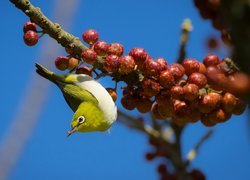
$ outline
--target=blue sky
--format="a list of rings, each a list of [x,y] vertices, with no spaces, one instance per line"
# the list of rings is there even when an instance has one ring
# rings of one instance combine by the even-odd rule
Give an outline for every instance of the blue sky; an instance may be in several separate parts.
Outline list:
[[[103,133],[75,134],[66,139],[66,133],[69,128],[70,121],[73,114],[65,102],[58,88],[51,85],[45,106],[40,109],[39,120],[34,129],[19,158],[11,172],[8,179],[15,180],[23,179],[27,180],[36,179],[89,179],[93,180],[106,179],[146,179],[153,180],[159,178],[155,170],[157,165],[160,161],[147,162],[144,158],[144,154],[151,149],[148,145],[146,136],[117,123],[113,125],[110,134]],[[218,32],[212,30],[210,22],[201,19],[193,5],[192,1],[148,0],[140,0],[136,1],[130,0],[123,1],[111,0],[84,0],[79,2],[71,26],[68,30],[75,35],[81,37],[82,32],[87,29],[96,29],[100,35],[100,39],[110,42],[120,42],[124,45],[126,54],[132,47],[143,47],[154,57],[165,57],[170,64],[177,58],[181,24],[184,18],[191,18],[194,28],[191,34],[187,49],[187,56],[195,58],[201,61],[208,51],[204,44],[206,37],[212,34],[218,37]],[[35,48],[25,46],[22,39],[23,34],[22,29],[23,25],[28,19],[22,12],[18,10],[8,1],[0,1],[0,11],[5,16],[0,16],[1,24],[1,57],[0,66],[2,71],[1,100],[0,117],[1,121],[0,132],[0,143],[14,119],[23,100],[30,78],[34,73],[34,63],[40,61],[42,45],[48,37],[44,36]],[[231,120],[214,128],[214,136],[207,141],[201,149],[197,158],[193,161],[192,166],[201,169],[210,180],[223,179],[250,179],[250,146],[249,129],[245,113],[240,116],[233,116]],[[183,155],[185,156],[198,140],[208,129],[197,122],[185,130],[183,137]],[[55,1],[32,1],[35,5],[40,6],[42,10],[48,17],[52,17]],[[227,55],[226,49],[217,52],[221,58]],[[106,87],[110,86],[110,81],[100,81]],[[62,47],[57,55],[66,55]],[[53,17],[54,20],[60,23],[60,17]],[[51,57],[50,65],[52,65],[55,57]],[[34,103],[37,99],[32,99],[30,104]],[[43,80],[35,75],[38,80]]]

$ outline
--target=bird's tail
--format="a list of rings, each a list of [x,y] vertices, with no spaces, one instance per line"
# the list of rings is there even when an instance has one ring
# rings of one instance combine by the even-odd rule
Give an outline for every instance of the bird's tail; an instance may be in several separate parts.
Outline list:
[[[49,80],[54,83],[58,82],[57,81],[56,79],[58,79],[55,77],[59,75],[57,75],[51,71],[50,71],[41,65],[37,63],[35,65],[37,69],[36,70],[37,73],[41,76]]]

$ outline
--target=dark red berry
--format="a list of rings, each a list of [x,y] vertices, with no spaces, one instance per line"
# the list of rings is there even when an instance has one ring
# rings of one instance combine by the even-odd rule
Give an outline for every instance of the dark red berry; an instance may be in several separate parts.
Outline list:
[[[92,77],[92,68],[91,68],[87,66],[81,66],[76,69],[76,74],[85,74]]]
[[[136,91],[134,87],[130,86],[127,86],[123,88],[123,95],[134,95]]]
[[[153,96],[157,95],[160,91],[160,84],[156,81],[152,79],[146,78],[145,77],[142,83],[143,91],[143,95],[148,96]]]
[[[236,115],[240,115],[245,111],[246,107],[246,103],[242,100],[238,98],[237,97],[236,106],[233,110],[232,113]]]
[[[160,72],[162,69],[161,70],[161,65],[157,62],[152,59],[148,59],[144,62],[143,69],[143,74],[149,77],[158,77],[160,73]]]
[[[216,122],[215,122],[209,118],[209,114],[203,114],[201,117],[201,122],[204,126],[211,127],[216,125]]]
[[[212,93],[209,93],[202,97],[200,101],[199,100],[199,104],[198,108],[200,112],[204,113],[208,113],[212,111],[218,107],[219,107],[222,101],[222,96],[219,94],[214,92],[210,92]]]
[[[106,88],[106,89],[112,98],[114,102],[117,100],[117,93],[115,89],[111,88]]]
[[[146,113],[150,111],[153,103],[148,97],[140,97],[137,102],[136,105],[137,110],[141,113]]]
[[[154,60],[159,63],[161,66],[162,71],[163,70],[167,69],[167,60],[164,58],[158,58]]]
[[[170,90],[171,97],[175,99],[181,99],[183,97],[184,93],[184,91],[182,87],[178,85],[174,86],[172,86]]]
[[[144,62],[148,57],[148,55],[146,51],[142,48],[134,48],[130,50],[129,55],[133,57],[135,61],[135,62],[139,69],[142,69],[143,68],[143,64]]]
[[[189,83],[184,86],[183,87],[184,98],[188,100],[192,101],[199,97],[199,87],[195,84],[191,84]]]
[[[145,158],[149,161],[153,160],[156,156],[155,153],[146,153],[145,156]]]
[[[199,170],[195,169],[194,169],[190,172],[190,176],[192,177],[192,180],[206,180],[206,178],[204,174]]]
[[[97,31],[92,29],[85,31],[82,35],[83,40],[87,43],[91,45],[98,41],[99,36]]]
[[[30,30],[36,32],[37,32],[36,24],[32,22],[29,21],[25,23],[23,27],[23,32],[25,33]]]
[[[171,64],[169,67],[168,65],[168,70],[172,73],[175,79],[179,79],[182,78],[185,73],[185,69],[184,68],[181,64],[175,63]]]
[[[160,83],[162,87],[167,88],[169,88],[174,85],[174,77],[170,70],[166,69],[168,70],[161,71],[159,78],[159,83]]]
[[[217,66],[215,65],[219,64],[220,60],[219,62],[219,57],[215,54],[209,54],[205,56],[203,60],[204,65],[207,67],[212,66]]]
[[[87,49],[83,51],[81,55],[82,59],[87,63],[90,64],[94,64],[97,60],[97,56],[96,52],[90,49]]]
[[[94,51],[98,54],[96,55],[103,56],[107,54],[109,48],[109,44],[104,41],[99,41],[95,43],[94,46]]]
[[[127,55],[120,58],[120,63],[119,72],[122,74],[128,74],[134,71],[135,67],[135,62],[132,56]]]
[[[210,113],[209,112],[209,116],[208,114],[210,120],[213,122],[217,123],[221,123],[226,121],[232,116],[227,114],[223,111],[223,110],[219,108],[220,109],[217,109],[214,111]]]
[[[37,45],[37,43],[39,39],[37,32],[30,30],[26,32],[25,33],[23,37],[25,44],[29,46],[34,46],[36,43]]]
[[[67,69],[69,64],[69,58],[65,56],[58,56],[55,60],[55,65],[57,69],[62,70],[62,71]]]
[[[118,56],[114,55],[108,55],[105,60],[104,65],[104,69],[108,72],[117,72],[119,68],[120,62],[120,58]]]
[[[158,119],[163,120],[166,118],[164,117],[159,113],[158,108],[158,104],[156,103],[155,102],[152,106],[151,112],[152,110],[152,116],[153,114],[154,118]]]
[[[237,98],[232,94],[228,92],[226,92],[223,97],[222,100],[222,107],[225,112],[230,113],[231,113],[236,106],[237,102]]]
[[[184,67],[185,71],[186,74],[189,75],[195,72],[199,72],[200,66],[199,62],[195,59],[187,58],[189,59],[184,59],[183,63],[182,61],[182,66]]]
[[[194,84],[195,84],[200,88],[204,87],[207,83],[207,79],[205,75],[197,72],[192,73],[190,76],[189,74],[188,81],[189,83]]]
[[[108,49],[108,54],[113,54],[118,56],[119,57],[123,55],[124,49],[122,44],[118,43],[111,43]]]
[[[137,99],[130,95],[126,95],[121,98],[121,103],[124,108],[128,110],[132,110],[136,107],[136,103]]]

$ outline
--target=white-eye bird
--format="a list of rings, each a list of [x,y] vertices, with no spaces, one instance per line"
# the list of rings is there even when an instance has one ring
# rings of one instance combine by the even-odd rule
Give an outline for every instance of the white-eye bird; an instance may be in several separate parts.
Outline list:
[[[117,117],[117,108],[111,97],[104,87],[98,82],[90,76],[82,74],[68,74],[62,75],[56,74],[52,72],[40,65],[36,63],[36,72],[43,77],[51,81],[57,85],[61,90],[67,103],[74,112],[73,118],[71,122],[71,130],[67,132],[69,136],[70,135],[75,132],[83,132],[104,131],[108,130],[112,124],[116,121]]]

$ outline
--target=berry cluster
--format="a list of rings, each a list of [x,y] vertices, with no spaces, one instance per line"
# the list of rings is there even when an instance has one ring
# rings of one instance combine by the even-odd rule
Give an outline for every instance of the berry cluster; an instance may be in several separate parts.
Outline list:
[[[32,22],[29,21],[25,23],[23,29],[24,34],[23,38],[26,45],[31,46],[32,46],[36,45],[39,39],[38,33],[37,31],[36,24]]]
[[[157,158],[162,158],[166,160],[168,160],[170,156],[168,150],[160,140],[152,137],[150,137],[149,140],[149,144],[155,149],[153,152],[149,152],[145,154],[145,159],[149,161],[151,161]],[[176,180],[178,179],[178,175],[177,172],[171,172],[171,170],[167,167],[167,163],[160,163],[157,167],[157,171],[160,177],[160,179],[165,180]],[[206,178],[204,174],[199,170],[195,169],[194,169],[189,172],[188,173],[191,179],[196,180],[205,180]]]
[[[226,44],[231,44],[231,37],[229,31],[228,33],[228,29],[229,29],[223,16],[220,12],[221,0],[194,0],[194,2],[195,6],[199,9],[200,15],[205,19],[210,19],[212,22],[213,27],[221,32],[221,37],[222,41]]]
[[[140,113],[152,112],[155,118],[163,120],[172,119],[174,123],[181,126],[187,123],[193,123],[200,120],[205,126],[212,126],[218,123],[225,122],[234,114],[238,115],[244,112],[245,106],[244,102],[237,96],[250,88],[249,78],[243,74],[239,73],[237,68],[234,64],[231,59],[227,58],[220,60],[216,54],[209,54],[203,59],[203,63],[199,62],[195,59],[189,58],[183,60],[182,64],[176,63],[168,65],[166,59],[162,58],[153,59],[143,48],[132,48],[127,55],[123,55],[124,49],[120,43],[114,43],[108,44],[107,42],[99,40],[98,32],[94,30],[86,30],[82,36],[83,40],[88,44],[88,48],[82,51],[81,56],[75,55],[71,49],[65,49],[69,56],[60,56],[55,59],[55,65],[60,70],[68,70],[77,74],[85,74],[92,76],[93,71],[97,77],[102,74],[111,76],[116,82],[123,81],[128,85],[123,88],[123,96],[121,99],[121,103],[124,108],[128,110],[132,110],[136,108]],[[35,33],[35,24],[28,22],[23,30],[27,33],[31,31]],[[107,89],[114,101],[117,99],[116,89],[109,88]],[[92,67],[80,65],[83,63],[86,63]],[[96,68],[102,73],[97,74]]]

